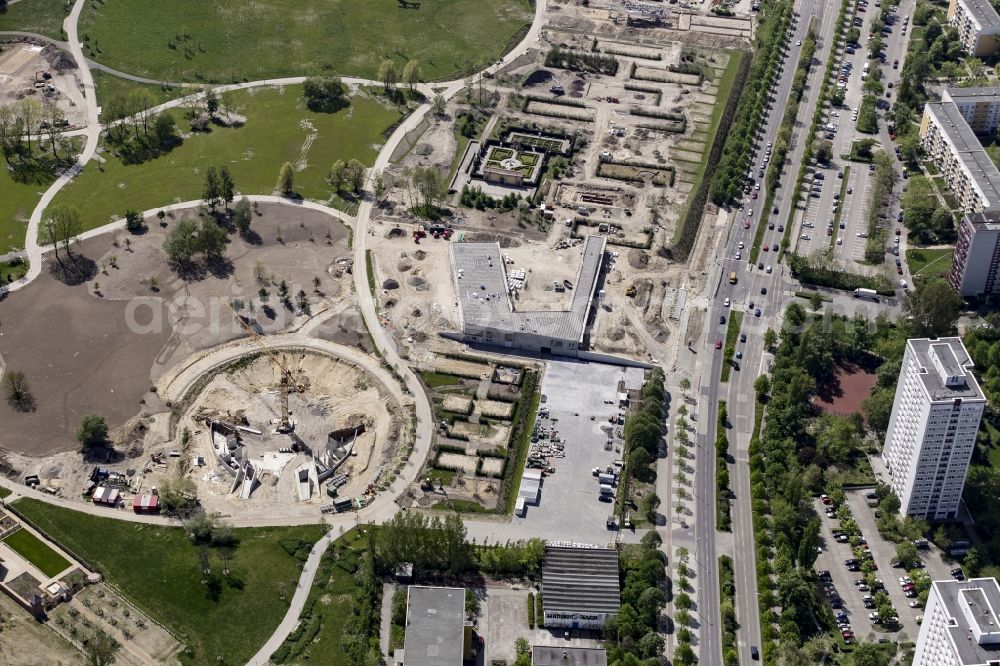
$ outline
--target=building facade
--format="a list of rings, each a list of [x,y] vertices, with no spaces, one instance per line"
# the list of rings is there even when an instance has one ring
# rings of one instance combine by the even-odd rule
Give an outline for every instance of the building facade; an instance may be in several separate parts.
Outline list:
[[[1000,666],[1000,589],[995,578],[982,578],[965,581],[942,580],[932,583],[918,637],[913,666]]]
[[[1000,44],[1000,18],[989,0],[950,0],[948,12],[948,21],[957,28],[963,47],[970,55],[978,57],[988,56],[996,53]]]
[[[1000,268],[1000,210],[986,213],[965,214],[959,226],[952,267],[948,277],[950,284],[962,296],[968,298],[987,296],[1000,292],[1000,282],[997,275]]]
[[[942,103],[953,102],[973,132],[978,135],[994,133],[1000,125],[1000,88],[994,87],[972,87],[968,88],[945,88],[942,92]]]
[[[1000,209],[1000,172],[988,155],[957,104],[953,101],[926,104],[920,127],[920,136],[922,148],[941,173],[953,193],[960,202],[965,212],[974,213]]]
[[[909,339],[906,346],[882,456],[891,477],[891,487],[901,502],[900,514],[935,520],[953,519],[957,514],[967,472],[986,399],[971,371],[973,364],[960,338],[954,337],[937,339]]]

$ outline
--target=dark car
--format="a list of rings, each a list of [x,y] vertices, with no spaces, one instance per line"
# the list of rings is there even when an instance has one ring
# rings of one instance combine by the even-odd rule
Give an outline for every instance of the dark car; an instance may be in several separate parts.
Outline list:
[[[751,644],[750,651],[751,657],[754,661],[759,659],[759,652],[757,647],[752,645]]]
[[[747,337],[745,333],[741,333],[739,338],[741,343],[745,343],[747,339]]]
[[[768,228],[769,230],[773,230],[775,227],[774,223],[772,221],[770,224],[769,222]]]
[[[725,324],[726,320],[725,316],[723,315],[719,317],[719,324]]]
[[[784,226],[782,225],[778,225],[777,230],[779,232],[783,232],[784,230]]]
[[[766,287],[762,287],[760,292],[762,296],[767,294],[767,289]]]

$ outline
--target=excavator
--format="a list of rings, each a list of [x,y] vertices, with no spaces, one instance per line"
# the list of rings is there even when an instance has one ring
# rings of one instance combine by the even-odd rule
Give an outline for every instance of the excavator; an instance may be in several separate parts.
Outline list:
[[[294,430],[294,426],[289,419],[289,410],[288,397],[291,392],[304,390],[304,386],[298,386],[294,383],[292,371],[284,364],[280,358],[266,343],[263,337],[254,330],[236,311],[230,304],[226,303],[235,320],[248,334],[257,346],[268,355],[270,361],[278,370],[280,374],[280,380],[278,390],[280,405],[279,423],[277,429],[279,433],[287,434]]]

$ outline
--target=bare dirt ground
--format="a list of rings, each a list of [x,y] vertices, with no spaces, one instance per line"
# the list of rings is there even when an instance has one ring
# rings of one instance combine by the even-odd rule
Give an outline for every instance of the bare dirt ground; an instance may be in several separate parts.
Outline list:
[[[215,376],[207,385],[182,423],[191,430],[195,445],[188,452],[203,456],[208,463],[205,468],[192,470],[191,477],[199,485],[199,496],[207,508],[231,514],[241,510],[240,504],[246,505],[246,510],[254,510],[263,505],[299,502],[294,470],[311,459],[306,453],[288,454],[283,468],[270,470],[262,476],[261,485],[247,503],[230,494],[234,478],[216,463],[204,417],[218,418],[231,423],[240,422],[237,413],[242,412],[250,427],[264,431],[261,437],[249,435],[244,438],[250,461],[263,461],[266,466],[273,467],[267,459],[281,448],[291,447],[298,439],[318,455],[325,449],[328,433],[337,429],[364,424],[367,431],[357,439],[353,454],[336,472],[348,475],[350,481],[337,492],[343,496],[358,496],[367,488],[380,462],[391,459],[401,425],[402,409],[381,385],[361,369],[343,361],[315,354],[284,354],[283,361],[306,390],[289,395],[289,407],[296,425],[293,436],[272,433],[270,422],[279,413],[276,387],[279,377],[268,359],[260,358],[239,371]],[[325,503],[330,499],[314,486],[310,502]]]
[[[29,614],[5,595],[0,594],[0,663],[11,666],[48,666],[53,665],[72,666],[85,664],[85,658],[76,648],[44,624],[40,624]]]
[[[230,261],[219,269],[182,280],[169,268],[161,248],[165,232],[154,217],[146,234],[113,233],[85,241],[73,253],[89,260],[93,273],[80,285],[68,286],[46,271],[29,287],[9,295],[0,307],[0,355],[7,368],[25,372],[38,408],[33,413],[15,413],[5,401],[0,406],[0,446],[12,452],[38,456],[75,449],[74,431],[84,414],[102,414],[112,429],[121,426],[138,413],[150,414],[163,409],[155,395],[148,392],[153,382],[168,368],[194,352],[244,335],[225,305],[236,299],[243,301],[242,314],[268,332],[281,330],[304,319],[279,303],[278,285],[285,280],[293,303],[300,288],[306,293],[313,316],[326,309],[343,309],[344,315],[322,328],[323,337],[352,344],[364,334],[353,313],[346,229],[338,222],[319,212],[263,205],[253,225],[261,240],[253,245],[233,235],[226,253]],[[257,295],[260,287],[269,291],[266,303]],[[319,291],[314,291],[313,278],[320,277]],[[151,289],[150,278],[156,278],[157,291]],[[168,229],[179,218],[166,220]]]
[[[871,394],[877,380],[877,375],[870,370],[860,366],[851,364],[845,365],[838,364],[835,368],[833,379],[828,383],[818,388],[818,394],[814,401],[815,405],[825,413],[834,415],[845,416],[861,412],[862,404]]]
[[[0,56],[0,105],[9,104],[25,98],[31,98],[56,104],[72,127],[86,125],[86,106],[75,73],[75,65],[68,55],[53,46],[43,46],[27,43],[19,43],[8,47]],[[44,84],[35,86],[36,73],[48,71],[52,78],[39,80]]]

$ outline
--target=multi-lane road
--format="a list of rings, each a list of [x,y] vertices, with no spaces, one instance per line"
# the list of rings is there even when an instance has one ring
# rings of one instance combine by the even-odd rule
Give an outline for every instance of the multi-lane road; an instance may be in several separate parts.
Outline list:
[[[687,358],[700,382],[699,459],[695,480],[698,513],[695,528],[697,544],[694,555],[700,580],[698,603],[703,624],[698,663],[713,666],[722,664],[717,557],[722,551],[716,544],[715,487],[715,446],[719,399],[725,399],[731,428],[727,432],[734,464],[731,472],[733,540],[740,663],[751,663],[751,646],[761,646],[747,449],[754,419],[753,380],[767,368],[762,336],[768,327],[777,328],[781,309],[794,287],[777,260],[783,233],[778,229],[788,218],[797,196],[787,184],[797,176],[826,63],[832,49],[831,38],[840,3],[804,0],[798,4],[780,74],[772,94],[772,104],[762,126],[754,162],[756,170],[769,142],[775,141],[790,98],[793,76],[810,23],[818,37],[817,51],[799,111],[781,181],[771,206],[779,211],[763,210],[763,189],[757,200],[749,198],[730,225],[730,234],[717,259],[716,277],[704,337]],[[732,370],[728,384],[721,384],[722,364],[732,362],[716,349],[717,340],[725,344],[728,321],[734,310],[742,310],[746,342],[736,346],[744,354],[740,371]],[[748,261],[758,224],[773,226],[765,229],[757,264]],[[729,284],[729,273],[736,272],[736,284]],[[754,208],[753,216],[746,216],[745,208]]]

